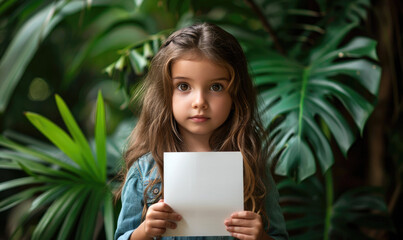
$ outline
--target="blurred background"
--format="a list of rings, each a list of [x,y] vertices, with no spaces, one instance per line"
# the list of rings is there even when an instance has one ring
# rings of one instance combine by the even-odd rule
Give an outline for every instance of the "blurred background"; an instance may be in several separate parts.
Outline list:
[[[123,165],[121,157],[128,136],[135,125],[139,110],[138,101],[132,98],[146,74],[150,61],[168,35],[175,30],[199,22],[215,23],[234,35],[240,42],[248,58],[250,71],[259,94],[259,110],[270,134],[269,148],[272,153],[268,163],[275,178],[291,239],[403,239],[403,227],[400,215],[402,210],[403,148],[403,40],[403,2],[398,0],[306,0],[302,1],[288,0],[146,0],[0,0],[0,239],[112,239],[120,206],[111,196],[121,181],[115,177]]]

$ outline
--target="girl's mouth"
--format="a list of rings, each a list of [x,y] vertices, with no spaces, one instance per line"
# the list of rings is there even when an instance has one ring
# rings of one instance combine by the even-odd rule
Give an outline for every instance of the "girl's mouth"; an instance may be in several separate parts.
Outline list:
[[[210,118],[201,115],[198,115],[190,117],[191,120],[195,122],[204,122],[208,120]]]

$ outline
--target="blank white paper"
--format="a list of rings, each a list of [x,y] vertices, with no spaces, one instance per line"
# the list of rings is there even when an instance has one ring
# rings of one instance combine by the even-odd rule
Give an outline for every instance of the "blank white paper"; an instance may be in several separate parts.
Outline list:
[[[230,236],[225,228],[224,221],[234,212],[243,211],[243,165],[242,154],[239,152],[176,152],[174,153],[164,153],[164,201],[182,216],[182,220],[177,223],[177,229],[168,229],[164,236]]]

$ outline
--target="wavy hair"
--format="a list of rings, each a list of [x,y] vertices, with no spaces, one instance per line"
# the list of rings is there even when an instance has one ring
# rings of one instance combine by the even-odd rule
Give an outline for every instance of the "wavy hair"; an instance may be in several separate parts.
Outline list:
[[[204,23],[184,28],[171,34],[153,59],[143,87],[144,93],[142,101],[142,108],[138,123],[131,134],[127,150],[124,156],[126,165],[121,174],[125,177],[128,170],[137,159],[150,151],[156,163],[160,178],[150,183],[144,193],[144,198],[147,198],[146,191],[155,184],[163,180],[163,153],[183,151],[183,147],[173,114],[172,103],[173,86],[171,76],[171,67],[174,61],[187,54],[191,53],[209,60],[226,68],[229,72],[231,77],[229,91],[233,104],[232,109],[225,123],[215,130],[210,139],[210,144],[212,151],[240,151],[243,157],[244,165],[244,201],[245,209],[259,213],[267,217],[264,210],[264,199],[267,192],[265,185],[267,151],[262,147],[262,143],[267,137],[258,114],[255,88],[249,75],[246,58],[238,41],[233,36],[216,25]],[[115,196],[120,197],[123,184]],[[147,209],[146,203],[143,212],[143,218]],[[161,198],[163,192],[162,190],[157,198]]]

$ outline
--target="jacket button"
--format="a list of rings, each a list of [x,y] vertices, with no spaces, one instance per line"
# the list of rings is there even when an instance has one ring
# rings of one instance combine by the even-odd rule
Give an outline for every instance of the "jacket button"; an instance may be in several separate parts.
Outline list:
[[[158,188],[154,188],[153,191],[153,192],[155,195],[159,193],[159,189]]]

